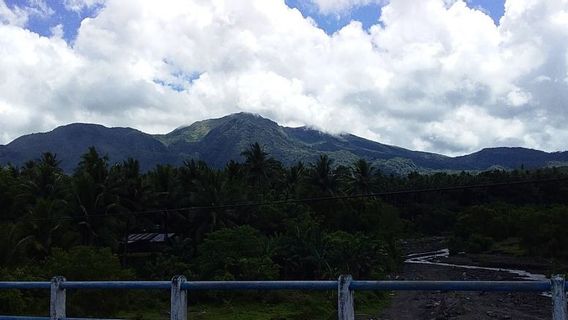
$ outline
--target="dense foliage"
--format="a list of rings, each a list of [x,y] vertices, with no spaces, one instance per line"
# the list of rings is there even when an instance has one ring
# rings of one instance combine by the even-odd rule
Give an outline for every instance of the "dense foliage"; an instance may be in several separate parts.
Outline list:
[[[62,275],[72,280],[123,279],[167,279],[176,274],[184,274],[192,279],[329,279],[348,272],[356,278],[380,278],[395,270],[401,258],[398,240],[403,237],[446,234],[452,237],[453,250],[482,251],[505,239],[517,239],[521,253],[568,259],[568,243],[562,231],[568,228],[568,191],[567,174],[561,169],[551,168],[535,170],[493,171],[476,174],[463,173],[457,174],[437,173],[428,175],[386,176],[364,160],[357,161],[349,167],[336,165],[324,154],[316,162],[285,167],[268,155],[258,143],[243,151],[244,163],[231,161],[221,170],[209,167],[206,163],[188,160],[180,168],[162,164],[143,174],[135,158],[111,165],[106,157],[92,147],[83,155],[74,173],[68,176],[60,168],[56,155],[49,153],[18,168],[9,166],[0,169],[0,275],[2,279],[47,279],[54,275]],[[171,243],[161,249],[130,253],[125,240],[128,234],[144,232],[174,233]],[[29,297],[17,291],[0,292],[0,311],[18,311]],[[451,187],[489,183],[497,186],[461,189]],[[517,181],[557,179],[553,181],[516,184]],[[78,312],[88,313],[89,305],[78,304]],[[394,192],[414,189],[420,192]]]

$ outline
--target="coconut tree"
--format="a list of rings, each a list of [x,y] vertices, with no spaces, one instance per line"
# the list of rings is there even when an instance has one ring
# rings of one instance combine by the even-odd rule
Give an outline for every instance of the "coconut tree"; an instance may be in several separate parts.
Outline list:
[[[33,239],[33,237],[22,232],[21,226],[16,224],[0,224],[0,266],[9,266],[14,263],[19,259],[26,257],[26,250],[27,246]]]
[[[321,192],[329,194],[335,194],[337,190],[337,176],[332,167],[334,162],[326,154],[322,154],[316,162],[312,164],[308,175],[308,180],[311,185],[315,187]]]
[[[230,208],[223,208],[223,207],[230,195],[226,193],[229,189],[227,187],[228,182],[223,172],[215,170],[209,169],[201,175],[201,178],[196,183],[196,188],[192,195],[192,203],[200,207],[205,207],[191,210],[188,216],[195,242],[198,243],[206,233],[225,227],[230,227],[235,225],[236,214],[234,210]]]
[[[264,148],[259,145],[257,141],[253,144],[251,144],[249,148],[241,153],[245,158],[245,161],[244,165],[246,170],[248,179],[251,184],[257,187],[263,185],[268,181],[271,176],[274,166],[275,162],[273,158],[268,157],[268,153],[264,151]]]
[[[305,167],[302,162],[298,162],[297,164],[291,167],[286,171],[285,181],[285,191],[288,196],[293,196],[297,194],[298,188],[302,182],[306,173]]]
[[[119,199],[117,195],[112,193],[107,186],[108,168],[108,156],[100,156],[94,147],[90,147],[88,151],[83,155],[74,175],[72,185],[73,205],[81,232],[82,244],[87,245],[92,245],[99,241],[101,237],[101,232],[107,235],[111,234],[103,230],[110,228],[113,222],[105,219],[106,215],[119,205]],[[106,244],[111,245],[113,240],[106,236]]]
[[[108,155],[101,156],[98,152],[94,146],[91,146],[86,153],[82,155],[78,166],[76,170],[76,174],[86,173],[93,179],[95,183],[99,184],[103,184],[108,174]]]
[[[359,160],[355,162],[351,168],[351,174],[349,178],[349,191],[353,194],[368,194],[374,192],[376,188],[376,184],[377,180],[376,175],[376,169],[370,163],[363,159],[359,159]]]

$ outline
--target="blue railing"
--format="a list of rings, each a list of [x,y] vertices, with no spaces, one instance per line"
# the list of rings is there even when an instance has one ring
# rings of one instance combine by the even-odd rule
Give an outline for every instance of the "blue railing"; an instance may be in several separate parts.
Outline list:
[[[338,320],[354,320],[354,314],[353,291],[470,291],[493,292],[552,292],[553,308],[552,312],[554,320],[567,320],[566,291],[565,279],[561,276],[555,276],[549,281],[372,281],[352,280],[351,275],[340,276],[337,281],[188,281],[182,276],[176,276],[170,281],[67,281],[62,277],[54,277],[51,282],[0,282],[0,289],[50,289],[50,317],[0,316],[0,319],[74,319],[66,317],[65,304],[65,294],[67,289],[107,289],[111,290],[122,289],[126,290],[139,289],[171,289],[171,301],[170,318],[176,320],[187,320],[187,291],[214,290],[303,290],[323,291],[338,290]]]

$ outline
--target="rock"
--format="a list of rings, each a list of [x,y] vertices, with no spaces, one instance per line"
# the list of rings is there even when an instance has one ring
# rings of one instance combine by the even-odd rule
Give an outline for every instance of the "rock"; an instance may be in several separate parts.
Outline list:
[[[435,308],[439,306],[440,306],[441,301],[440,303],[440,301],[432,301],[430,302],[425,305],[424,304],[424,308],[429,309]]]

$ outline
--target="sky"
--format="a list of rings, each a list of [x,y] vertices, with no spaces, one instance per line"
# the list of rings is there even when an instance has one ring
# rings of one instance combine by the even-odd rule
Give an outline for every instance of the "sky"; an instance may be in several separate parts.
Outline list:
[[[189,0],[0,0],[0,144],[5,144],[23,134],[45,131],[73,122],[99,123],[108,126],[128,126],[150,133],[164,133],[199,120],[245,111],[260,114],[288,127],[305,125],[334,134],[349,132],[380,142],[412,149],[455,155],[470,153],[486,147],[518,146],[558,152],[568,148],[568,0]]]

